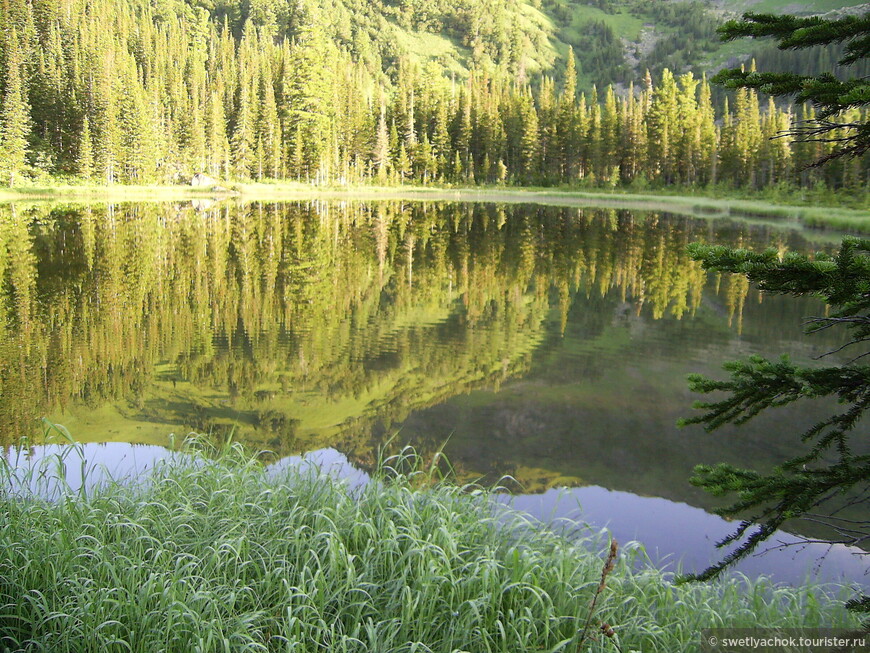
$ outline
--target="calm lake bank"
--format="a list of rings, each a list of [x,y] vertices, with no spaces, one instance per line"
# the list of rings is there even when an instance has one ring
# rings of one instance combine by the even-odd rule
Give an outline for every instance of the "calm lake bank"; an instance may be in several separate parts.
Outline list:
[[[360,201],[384,200],[492,202],[503,203],[530,203],[553,206],[613,207],[631,209],[669,211],[697,217],[720,217],[729,216],[753,219],[771,219],[782,223],[857,233],[870,233],[870,217],[866,209],[838,205],[830,206],[807,205],[807,201],[791,204],[788,200],[750,199],[740,196],[704,195],[703,191],[693,194],[680,195],[669,191],[648,191],[570,190],[551,188],[485,186],[456,188],[429,186],[377,186],[373,185],[317,186],[305,183],[282,182],[278,183],[233,183],[220,190],[184,185],[171,186],[101,185],[54,185],[0,189],[0,202],[27,201],[70,202],[180,201],[195,199],[258,201],[295,201],[308,199]]]
[[[356,489],[331,475],[293,465],[271,472],[234,445],[220,451],[193,446],[193,457],[175,458],[155,467],[142,483],[97,485],[85,495],[59,501],[0,496],[7,523],[0,531],[0,544],[7,553],[0,597],[0,647],[17,650],[31,646],[70,651],[115,650],[148,651],[235,650],[266,651],[325,646],[334,651],[395,650],[415,645],[429,651],[489,650],[613,651],[613,642],[584,633],[609,623],[623,651],[697,651],[703,628],[763,628],[772,634],[785,627],[858,629],[861,620],[843,608],[844,592],[833,598],[823,586],[783,587],[765,580],[734,577],[719,582],[676,584],[673,576],[644,563],[644,552],[634,544],[619,548],[614,568],[599,591],[608,543],[604,538],[570,539],[495,508],[487,491],[473,493],[440,480],[411,453],[385,460],[376,482]],[[39,483],[38,470],[16,478],[22,484]],[[598,591],[594,612],[588,606]]]

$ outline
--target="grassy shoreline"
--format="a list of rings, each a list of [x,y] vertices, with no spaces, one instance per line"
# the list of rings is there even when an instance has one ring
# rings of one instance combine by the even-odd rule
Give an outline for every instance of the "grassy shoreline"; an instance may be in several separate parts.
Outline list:
[[[157,469],[146,483],[105,485],[88,496],[49,501],[0,493],[5,520],[0,525],[0,650],[105,651],[479,651],[615,651],[608,637],[584,638],[583,631],[602,576],[602,539],[574,540],[495,515],[486,491],[471,493],[419,473],[395,474],[393,468],[420,469],[413,456],[388,460],[378,481],[354,493],[333,477],[296,468],[269,471],[239,449],[229,448],[218,458],[179,458]],[[627,546],[599,595],[590,623],[594,633],[604,621],[614,627],[621,651],[697,651],[701,629],[715,627],[765,628],[814,627],[858,628],[859,620],[816,587],[789,588],[737,577],[717,583],[676,585],[671,575],[637,563],[643,551]]]
[[[40,187],[24,187],[0,190],[0,202],[29,201],[66,202],[181,201],[197,199],[236,200],[242,201],[263,200],[275,201],[309,199],[364,201],[391,199],[414,201],[460,201],[514,203],[531,203],[555,206],[578,206],[673,211],[700,217],[735,217],[755,219],[768,219],[815,228],[827,228],[858,233],[870,233],[870,210],[840,206],[816,206],[783,202],[778,199],[756,199],[737,196],[719,196],[719,191],[695,194],[678,194],[680,189],[644,192],[523,187],[495,187],[377,186],[373,185],[345,186],[313,186],[308,183],[234,183],[229,190],[220,191],[188,186],[59,185]]]

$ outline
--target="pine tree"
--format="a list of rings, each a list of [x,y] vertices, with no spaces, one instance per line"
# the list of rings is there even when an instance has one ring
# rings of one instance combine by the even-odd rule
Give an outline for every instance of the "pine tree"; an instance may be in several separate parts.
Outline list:
[[[331,89],[334,74],[329,57],[328,40],[314,19],[300,27],[298,39],[289,51],[284,73],[281,113],[285,116],[284,135],[293,139],[288,147],[296,166],[292,173],[298,178],[310,178],[317,174],[328,148],[333,131],[333,111]]]
[[[464,179],[464,168],[458,149],[454,153],[454,155],[451,178],[454,183],[461,183]]]
[[[428,134],[424,133],[416,149],[415,164],[419,177],[424,184],[428,184],[436,169],[436,161],[431,144],[429,140]]]
[[[206,163],[209,174],[214,177],[225,175],[229,165],[229,151],[223,103],[217,91],[212,91],[209,96],[207,104],[206,123]]]
[[[450,136],[448,126],[448,101],[442,97],[437,100],[435,115],[435,126],[432,141],[433,150],[437,163],[437,174],[442,177],[447,174],[450,161],[451,147]]]
[[[739,180],[740,184],[756,185],[756,177],[758,158],[758,153],[761,141],[761,120],[757,93],[752,89],[741,88],[737,90],[735,101],[735,144],[736,152],[739,163]]]
[[[727,180],[735,185],[739,184],[741,180],[740,174],[741,168],[739,152],[737,146],[736,128],[734,121],[734,116],[730,109],[727,97],[724,102],[722,122],[719,141],[719,173],[718,178]]]
[[[115,65],[113,56],[107,56],[101,63],[90,83],[90,92],[94,98],[95,130],[94,146],[97,172],[105,184],[112,184],[118,181],[119,174],[118,167],[118,160],[121,136],[117,112],[117,92],[114,75],[110,71]]]
[[[647,146],[646,131],[643,121],[642,104],[635,96],[633,83],[629,88],[623,115],[622,140],[622,157],[621,170],[623,178],[627,183],[639,178],[643,171],[643,166],[647,156]]]
[[[240,80],[238,106],[233,133],[231,139],[231,158],[234,174],[244,179],[250,177],[254,167],[256,151],[255,114],[255,108],[252,104],[250,82],[243,76]]]
[[[277,178],[280,172],[281,164],[281,147],[282,137],[271,72],[265,65],[260,73],[258,99],[260,108],[256,130],[256,138],[263,151],[263,159],[262,166],[264,175],[271,178]]]
[[[460,155],[465,173],[466,177],[473,175],[473,160],[471,146],[473,135],[472,113],[470,89],[462,89],[460,93],[457,133],[455,141],[456,152]]]
[[[612,86],[608,85],[605,95],[605,101],[602,112],[601,125],[601,176],[612,184],[618,180],[618,166],[619,160],[618,151],[620,139],[619,127],[620,119],[616,97]]]
[[[400,181],[403,181],[410,176],[412,169],[412,164],[410,158],[407,153],[404,142],[400,143],[398,156],[396,162],[396,172],[398,173]]]
[[[593,85],[590,97],[588,117],[588,128],[586,132],[587,149],[590,173],[588,179],[593,183],[597,183],[600,179],[603,171],[602,142],[602,109],[598,97],[597,87]]]
[[[573,50],[570,52],[565,89],[559,103],[557,131],[558,152],[561,159],[560,164],[560,175],[561,179],[568,182],[577,179],[580,165],[580,139],[576,100],[576,79],[572,84]]]
[[[651,176],[661,176],[661,180],[667,185],[676,181],[677,171],[677,152],[676,143],[680,135],[678,92],[676,81],[669,69],[664,69],[660,84],[654,89],[648,115],[648,138],[650,163],[649,168]]]
[[[700,147],[698,181],[706,185],[717,182],[718,164],[718,144],[719,138],[715,121],[715,115],[711,97],[711,90],[705,75],[701,80],[698,104],[699,115]]]

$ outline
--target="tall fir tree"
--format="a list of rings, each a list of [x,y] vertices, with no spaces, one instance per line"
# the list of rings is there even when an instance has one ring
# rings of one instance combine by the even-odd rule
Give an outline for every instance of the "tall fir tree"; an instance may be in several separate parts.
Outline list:
[[[89,180],[93,177],[94,171],[94,164],[93,143],[90,128],[90,121],[86,114],[82,120],[82,129],[80,134],[76,164],[76,172],[82,179]]]
[[[28,148],[28,137],[31,127],[30,112],[23,74],[23,58],[17,29],[13,28],[9,33],[5,44],[6,66],[2,104],[0,108],[0,178],[10,186],[14,186],[21,178],[25,167]]]
[[[866,107],[870,102],[870,81],[865,77],[854,76],[844,80],[837,79],[829,69],[817,76],[783,72],[756,72],[754,65],[749,71],[743,68],[723,70],[713,80],[730,88],[758,90],[776,97],[794,97],[797,104],[812,103],[817,113],[813,117],[793,124],[790,131],[792,137],[799,141],[826,143],[832,145],[829,151],[812,162],[812,166],[819,166],[835,158],[860,156],[870,149],[870,121],[865,117],[853,122],[839,120],[840,115],[849,109]],[[743,14],[742,19],[729,21],[718,30],[724,41],[743,37],[774,38],[779,49],[803,49],[844,43],[843,55],[837,63],[844,68],[866,60],[870,54],[867,44],[870,37],[870,12],[833,19],[752,13]]]

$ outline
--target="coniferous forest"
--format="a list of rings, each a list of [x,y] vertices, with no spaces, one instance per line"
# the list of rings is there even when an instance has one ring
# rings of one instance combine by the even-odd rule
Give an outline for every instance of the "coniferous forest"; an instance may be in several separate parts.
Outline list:
[[[536,46],[512,12],[516,4],[481,0],[448,0],[423,8],[404,3],[307,2],[176,0],[4,0],[0,8],[0,180],[6,185],[57,177],[109,184],[187,183],[197,171],[224,180],[294,180],[319,183],[381,183],[629,186],[636,189],[667,185],[761,188],[792,185],[858,188],[867,183],[867,162],[843,160],[816,170],[805,167],[825,153],[826,144],[791,144],[787,138],[770,139],[796,119],[813,118],[812,108],[776,104],[745,89],[726,97],[693,72],[674,73],[665,68],[626,84],[580,87],[575,54],[569,51],[553,76],[528,73],[523,62]],[[467,43],[472,63],[465,73],[419,62],[394,50],[376,35],[387,19],[417,27],[433,24]]]

